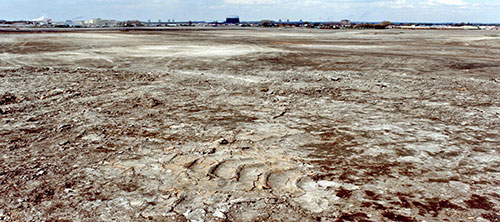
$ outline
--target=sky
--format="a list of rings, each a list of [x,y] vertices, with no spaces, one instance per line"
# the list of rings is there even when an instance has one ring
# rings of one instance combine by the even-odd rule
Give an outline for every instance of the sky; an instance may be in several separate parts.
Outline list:
[[[153,21],[172,19],[177,21],[198,20],[223,20],[230,15],[238,15],[244,21],[256,21],[264,19],[270,19],[274,20],[283,19],[311,21],[338,21],[342,19],[349,19],[353,21],[382,21],[386,20],[396,22],[467,22],[500,23],[500,0],[196,0],[42,0],[0,0],[0,19],[11,20],[29,20],[45,16],[55,21],[78,20],[96,18],[122,20],[137,19],[145,21],[149,19]]]

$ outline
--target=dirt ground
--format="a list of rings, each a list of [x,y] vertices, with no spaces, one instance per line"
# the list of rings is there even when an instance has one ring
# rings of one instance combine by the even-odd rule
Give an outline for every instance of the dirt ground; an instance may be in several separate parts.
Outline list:
[[[160,31],[126,31],[43,33],[0,33],[0,221],[353,221],[500,221],[500,74],[500,39],[497,32],[477,31],[453,31],[347,30],[337,31],[286,29],[219,30],[215,29],[170,30]]]

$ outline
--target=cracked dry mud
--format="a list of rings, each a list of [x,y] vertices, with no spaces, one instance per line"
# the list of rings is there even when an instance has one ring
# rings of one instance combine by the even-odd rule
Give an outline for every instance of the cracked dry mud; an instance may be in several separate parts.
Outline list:
[[[318,221],[500,221],[500,40],[490,32],[446,31],[342,31],[255,29],[246,30],[174,29],[160,32],[144,32],[4,33],[0,34],[1,53],[0,60],[0,147],[2,152],[0,178],[0,220],[13,221]]]

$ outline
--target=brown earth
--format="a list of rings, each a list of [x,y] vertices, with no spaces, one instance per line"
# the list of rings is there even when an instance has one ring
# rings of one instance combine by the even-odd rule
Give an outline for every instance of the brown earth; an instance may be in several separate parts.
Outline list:
[[[500,221],[500,47],[500,38],[487,31],[346,31],[257,29],[239,30],[198,29],[186,30],[167,29],[162,31],[31,33],[0,33],[0,40],[0,198],[0,221],[349,221]]]

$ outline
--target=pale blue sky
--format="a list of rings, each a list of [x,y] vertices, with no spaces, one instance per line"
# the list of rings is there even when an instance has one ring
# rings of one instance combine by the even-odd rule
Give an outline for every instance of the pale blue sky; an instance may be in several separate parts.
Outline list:
[[[0,0],[0,19],[14,20],[19,19],[32,19],[45,16],[57,21],[76,18],[81,16],[85,19],[96,18],[124,20],[129,19],[151,20],[156,21],[160,19],[164,21],[168,19],[185,20],[222,20],[228,15],[239,15],[242,20],[278,19],[305,20],[311,21],[320,20],[328,20],[335,21],[346,18],[356,21],[379,21],[383,20],[398,21],[439,22],[477,22],[500,23],[500,0],[201,0],[72,0]]]

